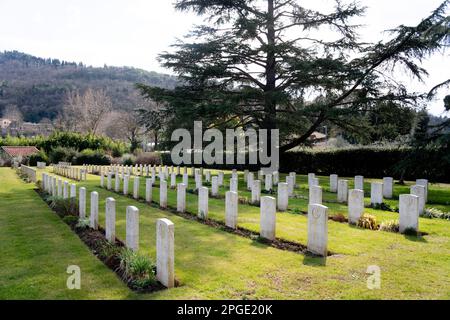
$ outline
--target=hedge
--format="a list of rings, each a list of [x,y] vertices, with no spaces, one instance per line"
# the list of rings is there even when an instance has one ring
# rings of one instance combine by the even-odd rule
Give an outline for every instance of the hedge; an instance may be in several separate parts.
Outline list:
[[[280,172],[286,173],[296,171],[294,172],[305,174],[313,172],[319,175],[323,175],[338,174],[339,176],[350,177],[357,175],[361,175],[368,178],[379,178],[387,176],[391,176],[397,179],[413,180],[423,178],[428,179],[431,181],[450,182],[450,164],[448,158],[443,155],[443,149],[431,149],[418,153],[413,153],[412,149],[408,148],[394,148],[365,147],[361,148],[355,148],[320,151],[309,150],[293,152],[288,152],[280,156]],[[255,166],[246,166],[236,165],[232,166],[222,165],[216,165],[212,166],[202,165],[206,168],[229,169],[236,169],[240,170],[247,169],[254,171],[260,169]],[[172,165],[170,153],[162,153],[163,164]],[[407,166],[402,165],[406,159],[414,159],[412,166],[410,162]]]

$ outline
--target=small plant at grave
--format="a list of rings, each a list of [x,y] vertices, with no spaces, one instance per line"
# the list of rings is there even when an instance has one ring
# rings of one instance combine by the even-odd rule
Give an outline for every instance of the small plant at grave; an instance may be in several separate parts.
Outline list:
[[[272,189],[268,191],[264,189],[265,190],[261,190],[261,193],[264,194],[275,194],[275,191]]]
[[[338,213],[330,217],[331,220],[337,222],[341,223],[345,223],[349,221],[348,220],[345,216],[345,215],[341,213]]]
[[[203,181],[203,186],[210,187],[212,186],[211,182],[209,182],[205,181],[204,183]]]
[[[379,203],[381,204],[371,204],[370,207],[376,210],[380,210],[384,211],[395,212],[395,211],[389,204],[383,203]]]
[[[100,259],[105,260],[106,262],[111,260],[114,259],[119,259],[119,256],[121,252],[121,248],[110,242],[106,240],[102,239],[102,240],[97,241],[96,245],[95,245],[97,253]]]
[[[245,205],[249,203],[248,197],[239,197],[238,200],[239,204],[241,204]]]
[[[381,223],[379,230],[381,231],[397,233],[399,232],[399,221],[397,220],[391,220],[389,221],[385,221]]]
[[[67,224],[73,228],[77,225],[78,221],[78,217],[73,215],[68,215],[62,218],[62,220]]]
[[[424,211],[420,216],[426,218],[432,219],[435,218],[439,219],[450,220],[450,212],[448,212],[446,213],[436,208],[426,208]]]
[[[53,196],[48,198],[49,200],[49,204],[50,208],[56,212],[60,217],[64,217],[70,215],[74,216],[78,216],[78,204],[70,199],[63,199],[59,197],[53,197]]]
[[[87,218],[83,218],[85,219],[79,219],[76,225],[75,224],[75,229],[79,230],[80,231],[88,229],[90,226],[90,220]]]
[[[122,272],[122,276],[124,280],[131,286],[135,289],[140,290],[144,289],[148,287],[157,283],[156,278],[156,268],[153,262],[148,258],[138,254],[130,249],[124,248],[119,253],[120,266],[119,267]]]
[[[378,226],[377,221],[375,216],[367,214],[363,214],[358,221],[357,226],[361,228],[372,230],[377,230],[378,228]]]

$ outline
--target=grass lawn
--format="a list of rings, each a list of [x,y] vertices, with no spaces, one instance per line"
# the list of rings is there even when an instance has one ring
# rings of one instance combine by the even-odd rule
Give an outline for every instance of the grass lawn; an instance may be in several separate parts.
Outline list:
[[[69,252],[66,247],[69,239],[78,245],[83,254],[76,254],[77,258],[85,257],[101,271],[96,280],[111,278],[117,282],[110,281],[106,284],[96,283],[97,290],[108,292],[109,296],[102,296],[92,289],[91,295],[79,293],[65,292],[65,266],[62,271],[62,294],[50,296],[57,298],[130,298],[153,299],[262,299],[266,298],[281,299],[425,299],[450,298],[450,221],[420,219],[420,229],[430,234],[422,238],[408,237],[402,235],[361,229],[329,221],[329,247],[336,255],[323,259],[280,250],[173,214],[100,188],[98,176],[88,175],[88,181],[77,184],[100,194],[100,224],[104,225],[104,200],[111,195],[117,202],[117,220],[116,233],[119,238],[125,239],[125,210],[127,205],[136,205],[140,210],[140,252],[155,258],[155,220],[165,216],[175,223],[175,271],[181,287],[143,295],[136,295],[120,284],[113,274],[96,260],[76,237],[46,206],[31,190],[32,186],[24,184],[18,180],[10,169],[2,169],[2,178],[8,176],[8,186],[15,185],[20,192],[30,192],[29,206],[34,209],[24,208],[30,216],[40,207],[44,218],[33,224],[38,230],[53,225],[66,232],[66,237],[56,249],[51,251],[54,257],[41,262],[48,265],[40,267],[41,271],[53,266],[59,252]],[[306,244],[306,216],[290,213],[278,213],[277,218],[277,237]],[[258,232],[259,209],[248,205],[239,205],[239,225]],[[379,265],[382,281],[380,290],[369,290],[366,285],[367,277],[366,270],[369,265]],[[209,217],[223,222],[224,218],[223,200],[211,199]],[[188,212],[197,213],[197,195],[187,194]],[[11,264],[20,258],[23,248],[6,253]],[[344,205],[326,203],[332,213],[338,211],[347,212]],[[395,219],[397,214],[372,210],[382,220],[386,218]],[[306,208],[306,199],[297,199],[290,202],[291,207]],[[176,206],[176,191],[169,191],[169,206]],[[48,287],[41,287],[45,294],[21,297],[40,298],[49,296]],[[23,270],[9,266],[7,272],[16,275]],[[0,288],[14,286],[13,281],[2,277],[5,282]],[[450,188],[443,185],[443,199],[450,194]],[[159,191],[156,186],[153,193],[154,201],[159,201]],[[3,209],[11,205],[2,196]],[[141,196],[144,196],[144,179],[141,179]],[[119,288],[116,294],[111,293],[112,284]],[[298,182],[304,183],[307,178],[298,176]],[[30,237],[30,241],[40,248],[39,243]],[[4,182],[0,186],[1,192],[6,192]],[[1,228],[6,228],[3,215],[3,210]],[[298,189],[301,194],[306,195],[306,189]],[[10,232],[10,237],[17,237],[17,232]],[[326,186],[325,178],[321,178],[321,185]],[[25,271],[24,279],[30,277],[29,272]],[[433,197],[433,189],[430,189],[430,202]],[[325,198],[336,196],[326,193]],[[240,190],[240,196],[245,196],[245,192]],[[449,206],[442,201],[443,208]],[[5,296],[13,298],[13,293]]]
[[[20,180],[14,171],[8,168],[0,168],[0,252],[1,256],[0,283],[0,299],[120,299],[129,297],[132,293],[128,289],[116,275],[101,263],[58,216],[51,211],[34,190],[34,184],[27,184]],[[66,272],[68,265],[78,265],[81,270],[81,290],[68,290],[66,284],[68,276]]]
[[[134,294],[119,281],[114,274],[99,262],[61,220],[47,208],[46,204],[32,191],[33,186],[20,181],[11,169],[1,169],[0,240],[7,267],[0,272],[0,298],[76,298],[91,299],[126,298],[149,299],[262,299],[266,298],[281,299],[450,299],[450,221],[420,219],[420,229],[430,234],[422,238],[408,237],[398,234],[360,229],[329,221],[329,249],[337,254],[326,260],[280,250],[173,214],[100,188],[98,176],[88,175],[88,181],[77,184],[100,194],[100,224],[104,225],[104,200],[111,196],[117,200],[117,237],[125,239],[125,210],[127,205],[136,205],[140,210],[140,252],[155,259],[155,223],[157,218],[166,217],[175,222],[175,273],[182,286],[150,294]],[[290,213],[278,213],[277,218],[277,236],[306,244],[306,216]],[[241,204],[239,208],[239,226],[258,231],[259,208]],[[65,289],[66,267],[70,264],[79,264],[82,270],[82,290],[78,292]],[[369,265],[378,265],[381,269],[381,290],[369,290],[366,285],[367,277],[366,270]],[[224,221],[223,200],[210,199],[210,215],[212,219]],[[188,211],[197,213],[197,195],[188,194]],[[381,220],[385,217],[395,218],[396,213],[373,211]],[[292,206],[306,207],[306,199],[296,199]],[[174,191],[169,191],[169,205],[174,206],[176,200]],[[342,205],[325,203],[333,214]],[[449,186],[442,186],[442,201],[450,191]],[[159,201],[159,191],[155,186],[154,201]],[[144,196],[144,180],[141,184],[141,196]],[[325,178],[321,178],[321,184],[325,186]],[[304,189],[298,189],[300,193],[306,194]],[[430,201],[434,198],[430,189]],[[306,180],[302,175],[301,182]]]

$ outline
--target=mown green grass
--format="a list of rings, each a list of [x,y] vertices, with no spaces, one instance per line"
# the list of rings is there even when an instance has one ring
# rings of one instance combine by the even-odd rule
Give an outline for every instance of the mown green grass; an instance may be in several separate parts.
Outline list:
[[[88,191],[98,191],[100,195],[100,224],[104,226],[104,200],[111,195],[117,202],[117,236],[125,240],[125,211],[127,205],[136,205],[140,210],[140,252],[155,258],[155,220],[165,216],[175,222],[175,233],[176,275],[181,283],[180,287],[151,294],[127,296],[145,299],[246,299],[262,299],[266,298],[283,299],[427,299],[450,298],[449,288],[450,258],[449,221],[420,219],[421,230],[430,234],[422,238],[411,237],[383,232],[364,230],[329,221],[329,249],[337,254],[324,260],[281,250],[190,220],[100,188],[99,177],[88,175],[88,181],[79,184],[87,187]],[[277,218],[277,236],[306,244],[306,217],[290,213],[278,213]],[[239,209],[239,226],[258,231],[259,208],[243,205]],[[367,277],[366,270],[369,265],[378,265],[381,269],[382,282],[380,290],[369,290],[366,285]],[[209,217],[220,221],[224,220],[223,200],[211,199]],[[188,211],[197,213],[197,196],[188,193]],[[169,205],[174,206],[176,202],[176,191],[169,191]],[[153,195],[154,201],[159,201],[159,191],[155,186]],[[376,215],[391,215],[395,218],[395,214],[376,211]],[[299,200],[298,207],[306,206],[306,200]],[[144,197],[144,178],[141,184],[141,196]],[[130,181],[130,193],[133,186]],[[330,203],[330,212],[334,211]],[[12,251],[8,256],[15,256]],[[40,199],[35,200],[37,206]]]
[[[325,267],[323,260],[276,249],[176,216],[114,193],[98,188],[99,177],[89,175],[89,180],[82,184],[93,190],[101,191],[101,197],[112,196],[118,200],[121,217],[118,222],[118,233],[120,238],[125,238],[125,205],[137,205],[141,211],[141,250],[154,256],[154,223],[157,217],[165,216],[173,220],[176,226],[176,273],[183,286],[175,289],[151,295],[159,298],[176,297],[233,298],[288,298],[292,299],[313,298],[407,298],[448,298],[450,260],[449,221],[420,219],[420,229],[430,235],[419,238],[384,232],[364,230],[341,223],[329,221],[329,249],[337,255],[327,258]],[[277,237],[306,244],[306,216],[289,213],[277,213]],[[259,208],[246,205],[239,205],[239,226],[258,232],[259,228]],[[382,290],[367,290],[365,271],[369,265],[379,265],[382,271]],[[224,199],[210,199],[209,218],[224,222]],[[188,211],[196,215],[198,197],[187,193]],[[375,213],[380,220],[398,218],[398,214],[368,209],[368,213]],[[331,203],[330,215],[339,210],[346,214],[346,206]],[[169,206],[176,207],[176,190],[169,190]],[[295,199],[291,205],[306,210],[306,200]],[[296,192],[305,193],[306,176],[302,176],[297,179],[302,187]],[[155,186],[153,192],[153,200],[159,202],[159,189]],[[144,197],[145,179],[141,178],[140,196]],[[433,198],[434,185],[430,189],[430,202]],[[240,185],[240,193],[245,195],[244,186]],[[334,198],[335,194],[325,194],[325,197]],[[326,189],[325,177],[320,179]],[[132,180],[128,189],[132,193]],[[254,288],[249,292],[246,287]],[[220,192],[226,192],[226,186]],[[190,187],[194,185],[190,179]]]
[[[129,297],[131,293],[116,275],[101,263],[58,216],[52,212],[33,189],[34,184],[27,184],[20,180],[12,169],[6,168],[0,168],[0,258],[1,262],[0,275],[0,299],[120,299]],[[78,265],[81,270],[81,290],[68,290],[66,284],[68,276],[66,272],[68,265]]]

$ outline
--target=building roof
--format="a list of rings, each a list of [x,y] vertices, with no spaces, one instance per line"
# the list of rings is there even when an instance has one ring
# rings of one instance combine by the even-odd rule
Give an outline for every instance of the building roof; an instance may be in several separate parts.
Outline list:
[[[2,146],[2,148],[9,156],[13,158],[21,156],[23,157],[30,156],[30,155],[38,153],[40,151],[34,146]]]

